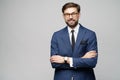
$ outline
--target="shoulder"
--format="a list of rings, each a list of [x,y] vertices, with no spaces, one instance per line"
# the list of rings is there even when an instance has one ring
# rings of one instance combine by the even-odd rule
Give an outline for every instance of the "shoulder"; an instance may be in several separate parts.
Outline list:
[[[85,37],[90,37],[88,38],[95,37],[96,37],[96,35],[95,31],[92,30],[85,27],[81,25],[80,26],[80,31],[82,31],[82,33],[83,33]]]
[[[80,25],[80,30],[86,31],[84,32],[89,34],[92,33],[90,34],[95,34],[95,31],[92,30],[87,28],[82,25]]]
[[[59,30],[54,32],[52,36],[52,39],[57,39],[61,37],[67,33],[67,26]]]
[[[86,27],[82,25],[80,25],[80,29],[82,29],[89,32],[95,32],[93,30],[89,29]]]
[[[67,27],[65,27],[53,33],[56,35],[60,35],[64,34],[67,30]]]

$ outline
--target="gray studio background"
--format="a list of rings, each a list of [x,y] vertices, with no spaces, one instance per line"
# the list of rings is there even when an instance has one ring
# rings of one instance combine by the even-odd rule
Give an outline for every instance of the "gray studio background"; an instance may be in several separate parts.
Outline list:
[[[119,33],[120,27],[120,0],[0,0],[0,80],[53,80],[53,74],[54,70],[52,69],[49,61],[50,47],[50,43],[51,37],[54,31],[56,31],[62,28],[66,25],[64,22],[62,15],[61,9],[63,5],[64,4],[69,1],[77,2],[77,3],[81,5],[82,12],[81,13],[80,23],[90,29],[94,30],[97,33],[99,52],[99,56],[98,63],[95,69],[95,72],[97,80],[120,80],[120,48],[120,31]]]

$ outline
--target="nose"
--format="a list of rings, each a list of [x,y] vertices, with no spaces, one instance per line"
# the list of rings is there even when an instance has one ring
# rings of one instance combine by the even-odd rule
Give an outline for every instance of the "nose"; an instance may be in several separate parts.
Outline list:
[[[72,18],[74,17],[70,14],[69,17]]]

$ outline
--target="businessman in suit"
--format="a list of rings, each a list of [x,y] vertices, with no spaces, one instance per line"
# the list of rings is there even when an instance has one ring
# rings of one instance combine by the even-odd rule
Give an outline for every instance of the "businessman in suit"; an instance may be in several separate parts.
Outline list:
[[[80,6],[78,4],[71,2],[69,2],[64,5],[62,9],[64,19],[67,25],[66,27],[54,33],[51,40],[51,55],[50,60],[53,68],[55,68],[54,80],[96,80],[94,73],[93,67],[94,69],[95,65],[96,67],[98,54],[97,45],[97,41],[95,32],[86,28],[83,26],[78,22],[80,17]]]

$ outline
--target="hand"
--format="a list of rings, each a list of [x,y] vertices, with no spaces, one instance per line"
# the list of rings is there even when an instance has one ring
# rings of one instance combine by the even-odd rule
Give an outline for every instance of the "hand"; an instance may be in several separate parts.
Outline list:
[[[96,57],[97,54],[96,51],[90,51],[86,53],[82,58],[91,58]]]
[[[64,63],[64,57],[63,57],[59,55],[53,55],[50,59],[51,63]]]

